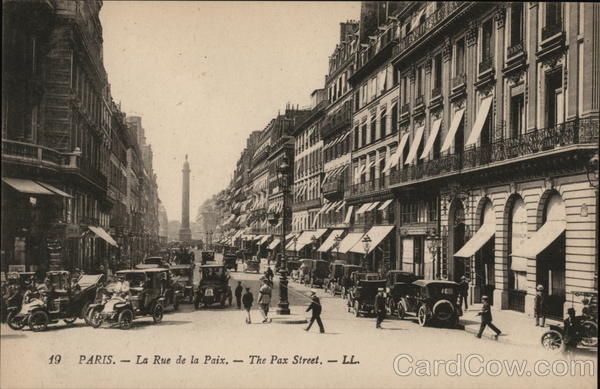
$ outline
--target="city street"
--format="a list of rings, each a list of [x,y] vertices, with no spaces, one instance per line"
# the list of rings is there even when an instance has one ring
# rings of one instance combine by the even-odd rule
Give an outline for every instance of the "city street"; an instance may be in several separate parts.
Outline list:
[[[368,387],[376,380],[380,387],[397,387],[408,382],[425,387],[443,382],[447,387],[480,387],[486,383],[500,385],[494,365],[489,372],[478,372],[489,360],[528,361],[527,369],[532,369],[534,361],[550,357],[540,348],[533,349],[501,344],[487,339],[477,339],[466,331],[440,328],[421,328],[412,319],[384,321],[382,330],[375,329],[375,318],[356,318],[347,311],[343,299],[325,294],[319,289],[326,333],[320,335],[316,326],[307,334],[303,325],[280,322],[276,318],[271,324],[261,324],[261,314],[253,308],[253,324],[244,323],[244,314],[236,308],[194,310],[191,305],[183,305],[178,312],[166,314],[162,323],[155,325],[149,317],[135,321],[133,328],[127,331],[116,329],[94,329],[79,321],[67,328],[64,323],[52,325],[47,332],[34,333],[27,329],[16,333],[3,324],[1,330],[2,345],[1,358],[1,371],[14,373],[3,375],[3,386],[18,387],[78,387],[81,383],[72,377],[66,382],[64,372],[83,378],[92,373],[95,381],[87,384],[108,387],[151,387],[159,381],[166,387],[232,386],[279,387],[283,379],[288,387],[312,387],[316,381],[334,388],[343,376],[349,387]],[[409,355],[415,361],[424,359],[433,364],[435,360],[454,360],[476,354],[470,365],[478,380],[472,380],[465,371],[459,373],[463,381],[449,375],[442,364],[437,377],[432,369],[428,377],[418,377],[416,372],[403,378],[394,372],[394,359],[401,354]],[[546,387],[559,387],[576,382],[579,388],[595,386],[595,377],[529,377],[526,372],[519,385],[537,385],[542,381]],[[290,307],[293,315],[304,316],[309,288],[290,282]],[[256,299],[260,275],[232,272],[232,287],[238,280],[251,287]],[[408,370],[410,366],[408,356],[400,360],[400,372]],[[596,360],[592,355],[578,354],[575,358],[593,362],[595,370]],[[276,281],[271,307],[274,312],[278,299],[278,285]],[[293,364],[295,356],[306,359],[310,364]],[[154,369],[156,356],[160,356],[156,363],[168,364],[168,368]],[[185,365],[175,363],[179,355],[186,359]],[[197,364],[190,364],[192,355],[198,358]],[[258,357],[265,358],[264,364],[258,364]],[[136,364],[143,359],[147,358],[148,364]],[[510,386],[510,381],[503,381],[501,386]],[[312,377],[310,383],[306,379],[307,373]],[[92,369],[93,362],[102,364]],[[34,376],[31,371],[44,372]],[[344,359],[355,364],[343,364]]]

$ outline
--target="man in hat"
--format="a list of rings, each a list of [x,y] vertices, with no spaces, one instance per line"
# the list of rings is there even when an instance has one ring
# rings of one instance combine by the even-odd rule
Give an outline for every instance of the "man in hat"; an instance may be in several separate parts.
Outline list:
[[[244,295],[242,297],[242,303],[247,316],[246,318],[246,322],[247,324],[251,324],[251,317],[250,312],[254,299],[253,295],[250,290],[250,287],[246,287],[246,291]]]
[[[545,327],[544,299],[544,288],[541,284],[536,287],[536,294],[534,300],[534,313],[536,326]],[[539,324],[541,320],[541,325]]]
[[[492,322],[492,316],[491,309],[490,305],[488,301],[488,296],[482,296],[482,306],[481,310],[478,314],[481,318],[481,324],[480,329],[476,337],[481,339],[481,337],[486,326],[487,326],[491,329],[496,332],[495,338],[496,336],[496,340],[501,333],[501,332]]]
[[[267,279],[263,279],[263,286],[259,290],[259,297],[258,302],[261,308],[261,312],[264,318],[263,323],[266,323],[272,321],[268,317],[269,307],[271,299],[271,294],[272,292]]]
[[[235,290],[235,294],[236,302],[238,309],[241,309],[241,301],[243,289],[241,281],[238,281],[238,283]]]
[[[568,317],[564,320],[565,344],[566,348],[565,349],[566,352],[571,353],[577,346],[581,338],[581,318],[576,316],[575,309],[572,307],[567,309]]]
[[[306,311],[312,311],[311,319],[310,320],[308,326],[304,331],[309,331],[311,327],[316,319],[318,325],[320,329],[320,334],[325,332],[323,324],[320,316],[322,309],[322,307],[320,303],[320,299],[316,296],[316,292],[313,290],[310,291],[311,302]]]
[[[378,288],[378,292],[375,298],[375,311],[377,315],[376,326],[376,328],[382,329],[381,325],[385,318],[386,314],[386,309],[384,293],[384,289],[382,288]]]
[[[468,297],[469,283],[466,276],[464,275],[463,275],[459,284],[458,295],[459,302],[458,306],[462,308],[463,300],[464,302],[465,311],[469,310],[468,309],[468,301],[467,303]]]

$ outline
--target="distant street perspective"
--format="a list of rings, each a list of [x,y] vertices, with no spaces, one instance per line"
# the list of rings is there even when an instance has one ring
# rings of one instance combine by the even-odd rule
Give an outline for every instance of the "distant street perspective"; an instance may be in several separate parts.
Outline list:
[[[48,0],[3,0],[1,225],[0,388],[380,388],[492,388],[496,387],[591,388],[597,387],[600,75],[600,6],[590,2],[482,2],[460,1],[262,2]]]

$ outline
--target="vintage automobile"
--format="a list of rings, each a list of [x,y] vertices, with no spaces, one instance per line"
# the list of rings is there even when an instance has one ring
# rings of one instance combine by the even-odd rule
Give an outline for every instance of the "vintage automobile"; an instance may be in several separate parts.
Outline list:
[[[50,271],[46,273],[46,279],[43,286],[39,289],[39,298],[34,298],[27,303],[22,305],[22,309],[17,315],[17,319],[27,323],[32,330],[36,332],[46,330],[49,323],[56,323],[62,319],[68,324],[72,324],[77,318],[84,318],[88,311],[89,306],[93,301],[96,295],[96,291],[104,278],[104,275],[82,275],[74,286],[75,287],[71,287],[69,271]]]
[[[223,263],[227,268],[228,269],[232,269],[233,271],[237,271],[237,256],[234,254],[224,254],[223,257]]]
[[[201,254],[201,264],[204,265],[208,263],[209,262],[215,261],[215,255],[214,251],[202,251]]]
[[[325,283],[325,281],[329,275],[329,262],[324,260],[312,260],[312,265],[310,273],[309,283],[311,287],[318,286],[322,287]]]
[[[307,284],[310,282],[310,279],[312,271],[314,264],[312,259],[300,259],[300,265],[298,275],[298,280],[300,283]]]
[[[361,271],[361,267],[357,265],[352,265],[346,264],[348,265],[342,265],[341,291],[342,298],[347,297],[353,285],[353,281],[352,276],[353,273]]]
[[[334,296],[338,294],[342,294],[342,284],[344,265],[347,265],[346,261],[340,260],[335,260],[329,267],[329,273],[328,282],[326,288],[329,293]]]
[[[245,267],[244,271],[247,272],[254,272],[259,273],[260,271],[260,261],[254,259],[250,259],[245,261]]]
[[[288,259],[287,261],[286,259],[286,267],[287,273],[291,278],[294,281],[296,281],[298,277],[298,268],[299,270],[301,264],[300,261],[291,259],[293,260]]]
[[[400,319],[404,318],[399,315],[403,312],[401,307],[399,308],[401,298],[407,296],[411,291],[411,283],[420,278],[412,272],[397,270],[390,270],[386,275],[386,306],[388,314],[397,314]]]
[[[129,287],[128,293],[117,287],[117,282],[109,284],[105,289],[104,297],[100,303],[91,305],[88,314],[89,322],[95,329],[105,323],[118,325],[122,329],[130,328],[134,319],[145,316],[151,316],[155,323],[162,321],[166,301],[165,297],[166,291],[167,270],[159,268],[149,269],[125,270],[117,272],[117,276],[123,276]]]
[[[159,267],[168,268],[169,266],[168,262],[163,259],[162,257],[158,256],[151,256],[153,257],[148,257],[143,260],[141,264],[136,265],[137,268],[142,269],[146,268]]]
[[[420,326],[426,326],[434,322],[447,325],[453,328],[457,327],[459,322],[459,317],[463,314],[457,303],[459,284],[453,281],[431,280],[416,280],[411,285],[409,292],[401,298],[398,307],[398,317],[403,318],[408,312],[416,315]]]
[[[171,275],[174,285],[175,289],[179,291],[179,294],[181,302],[186,301],[193,304],[194,296],[194,287],[193,280],[195,265],[191,264],[189,265],[175,265],[170,267]]]
[[[223,308],[228,300],[230,307],[231,305],[231,289],[229,286],[229,273],[224,265],[214,264],[216,265],[204,265],[200,266],[201,279],[195,294],[194,303],[195,308],[199,308],[201,304],[205,307],[217,303]]]
[[[17,330],[22,329],[26,323],[21,320],[17,315],[21,310],[23,303],[28,303],[31,295],[31,291],[35,290],[36,280],[36,276],[35,272],[11,272],[6,275],[7,286],[12,291],[2,302],[6,311],[3,311],[3,319],[6,318],[7,323],[12,329]]]
[[[358,317],[362,314],[369,314],[374,313],[375,303],[375,299],[379,288],[384,288],[386,281],[379,278],[379,273],[357,273],[353,273],[354,285],[350,294],[349,302],[356,317]]]

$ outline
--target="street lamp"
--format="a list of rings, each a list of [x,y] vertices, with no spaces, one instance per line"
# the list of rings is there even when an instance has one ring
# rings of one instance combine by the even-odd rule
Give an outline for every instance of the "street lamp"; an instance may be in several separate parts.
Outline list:
[[[288,291],[287,284],[288,286],[287,273],[287,263],[285,249],[285,238],[286,216],[286,198],[289,191],[289,185],[288,181],[289,177],[289,166],[285,153],[281,164],[277,169],[277,178],[278,184],[282,192],[282,209],[281,213],[282,227],[281,236],[282,266],[279,270],[280,277],[279,290],[280,300],[278,304],[277,314],[288,315],[290,314],[288,299]]]
[[[428,236],[429,240],[427,242],[428,248],[432,256],[434,264],[435,275],[433,275],[433,279],[440,279],[440,270],[439,251],[442,245],[442,240],[440,236],[433,230]]]
[[[313,259],[317,259],[315,258],[316,254],[316,248],[318,239],[314,234],[311,238],[313,251],[312,250],[313,255]]]
[[[334,247],[336,250],[336,259],[339,260],[339,250],[342,239],[340,234],[339,234],[335,236]]]
[[[600,204],[599,203],[599,155],[597,152],[590,158],[586,167],[586,172],[588,181],[595,190],[595,208],[597,211]],[[595,263],[594,286],[594,290],[598,288],[597,280],[598,270],[598,246],[596,243],[595,256]],[[596,236],[596,242],[598,242],[598,231],[600,227],[598,215],[596,210],[596,226],[595,230]]]
[[[363,270],[367,270],[366,267],[367,256],[368,256],[370,245],[372,240],[371,239],[368,235],[366,233],[362,240],[365,252],[362,265]]]

